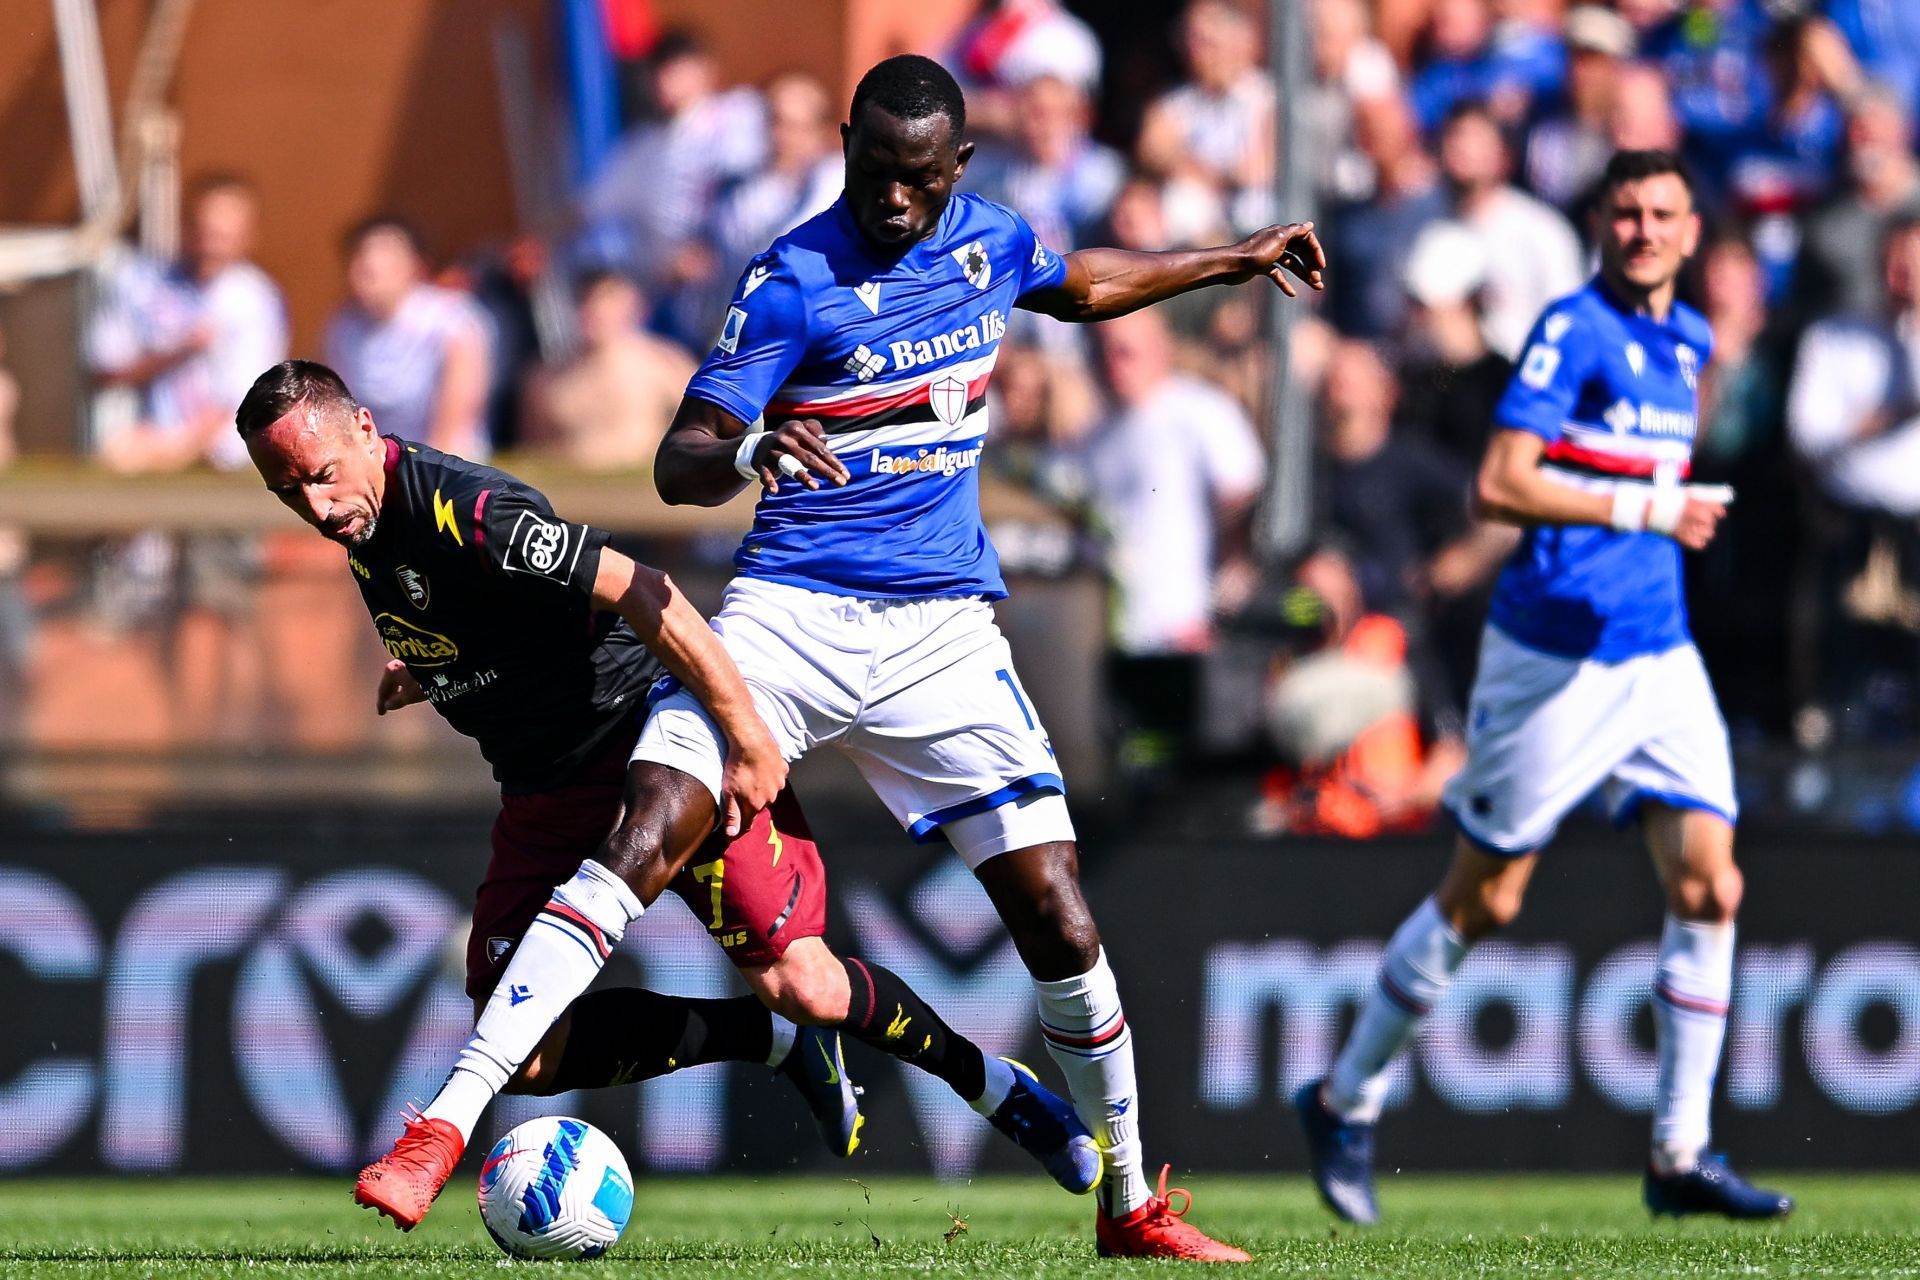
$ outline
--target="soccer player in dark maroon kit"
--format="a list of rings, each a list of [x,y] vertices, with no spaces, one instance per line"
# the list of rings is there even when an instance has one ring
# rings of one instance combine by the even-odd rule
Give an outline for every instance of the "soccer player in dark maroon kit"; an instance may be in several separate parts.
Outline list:
[[[376,695],[382,713],[424,700],[481,748],[503,790],[490,864],[478,891],[467,955],[467,988],[479,1014],[529,1002],[528,984],[496,989],[519,940],[532,928],[553,928],[579,944],[575,964],[597,969],[620,938],[594,894],[633,895],[595,856],[626,814],[627,766],[653,691],[683,687],[696,696],[733,742],[719,830],[674,831],[667,887],[681,896],[750,982],[801,939],[820,939],[825,927],[826,874],[797,802],[784,788],[785,769],[734,665],[704,621],[664,575],[610,548],[606,532],[560,518],[539,492],[501,471],[379,433],[371,415],[325,365],[291,360],[261,374],[239,409],[236,424],[269,490],[322,534],[346,547],[348,566],[391,658]],[[863,1120],[842,1060],[839,1029],[942,1078],[971,1100],[986,1072],[982,1051],[949,1028],[894,974],[849,956],[873,997],[832,1028],[799,1027],[752,996],[703,1001],[626,988],[592,991],[526,1034],[534,1047],[517,1070],[499,1066],[507,1091],[544,1095],[629,1082],[712,1061],[766,1061],[797,1086],[835,1154],[851,1155]],[[386,1158],[362,1173],[355,1197],[409,1229],[420,1220],[461,1155],[481,1108],[452,1120],[428,1108]],[[1090,1139],[1065,1104],[1028,1079],[988,1119],[1036,1156]]]

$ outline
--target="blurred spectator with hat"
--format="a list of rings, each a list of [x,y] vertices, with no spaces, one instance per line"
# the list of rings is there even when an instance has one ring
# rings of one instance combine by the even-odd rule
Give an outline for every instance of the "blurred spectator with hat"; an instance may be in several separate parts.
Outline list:
[[[1439,447],[1464,468],[1477,467],[1492,428],[1494,408],[1511,377],[1513,362],[1486,344],[1481,300],[1488,273],[1488,254],[1483,239],[1457,221],[1445,220],[1428,225],[1415,242],[1402,277],[1411,305],[1401,361],[1402,390],[1396,421],[1401,431]]]
[[[1615,147],[1608,133],[1622,70],[1635,51],[1636,37],[1631,25],[1616,12],[1600,4],[1579,4],[1567,13],[1565,32],[1568,60],[1566,84],[1559,100],[1532,125],[1525,144],[1525,183],[1533,193],[1564,212],[1597,181]]]

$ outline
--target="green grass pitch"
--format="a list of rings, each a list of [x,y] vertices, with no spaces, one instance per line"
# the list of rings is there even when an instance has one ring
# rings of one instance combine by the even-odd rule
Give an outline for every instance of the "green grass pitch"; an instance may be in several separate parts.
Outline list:
[[[1796,1175],[1772,1180],[1800,1197],[1800,1210],[1786,1225],[1751,1227],[1701,1221],[1651,1223],[1638,1206],[1638,1183],[1626,1177],[1394,1177],[1382,1183],[1389,1225],[1363,1232],[1334,1226],[1303,1180],[1196,1176],[1194,1221],[1248,1247],[1258,1260],[1240,1275],[1335,1277],[1875,1277],[1920,1276],[1920,1175]],[[1090,1205],[1029,1178],[946,1185],[924,1179],[767,1178],[648,1180],[638,1186],[634,1221],[618,1248],[584,1274],[609,1277],[938,1275],[1011,1277],[1137,1274],[1143,1264],[1104,1263],[1093,1256]],[[461,1174],[421,1229],[406,1237],[348,1202],[348,1179],[0,1181],[0,1277],[469,1277],[552,1265],[508,1263],[485,1236],[474,1208],[470,1178]]]

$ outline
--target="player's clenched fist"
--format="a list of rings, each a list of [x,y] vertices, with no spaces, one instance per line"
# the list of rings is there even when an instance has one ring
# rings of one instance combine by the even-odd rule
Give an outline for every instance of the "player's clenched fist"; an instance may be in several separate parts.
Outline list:
[[[1726,515],[1727,509],[1723,503],[1689,494],[1671,536],[1683,546],[1692,551],[1702,551],[1715,535],[1719,521]]]
[[[426,694],[403,662],[397,659],[390,659],[386,664],[378,685],[376,702],[378,714],[383,715],[426,700]]]
[[[744,444],[736,466],[745,476],[758,479],[768,494],[779,493],[781,476],[796,480],[810,490],[819,490],[822,478],[842,486],[849,482],[851,475],[829,446],[822,426],[817,420],[790,420],[773,429],[747,438],[751,445]]]
[[[1250,279],[1262,275],[1269,277],[1289,297],[1297,296],[1297,291],[1288,277],[1290,273],[1317,291],[1324,290],[1325,255],[1311,222],[1270,226],[1249,236],[1236,247],[1245,257],[1244,277]]]

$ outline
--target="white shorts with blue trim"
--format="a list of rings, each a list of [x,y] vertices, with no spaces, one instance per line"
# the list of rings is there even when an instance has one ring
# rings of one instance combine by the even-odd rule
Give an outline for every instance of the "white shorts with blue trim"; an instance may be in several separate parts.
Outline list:
[[[970,868],[1011,849],[1075,838],[1052,745],[1013,669],[1010,651],[987,602],[979,597],[882,600],[840,596],[758,579],[740,578],[731,583],[712,625],[748,683],[759,711],[789,762],[824,744],[843,750],[912,838],[923,843],[950,842]],[[676,768],[702,780],[718,799],[724,754],[719,730],[692,696],[682,689],[658,699],[631,758]]]
[[[1737,813],[1727,732],[1697,648],[1690,644],[1616,663],[1565,658],[1534,651],[1489,625],[1483,633],[1479,669],[1468,708],[1468,764],[1447,786],[1442,802],[1471,842],[1489,852],[1513,857],[1535,851],[1550,841],[1565,815],[1598,787],[1615,822],[1626,826],[1646,801],[1712,812],[1733,823]]]

